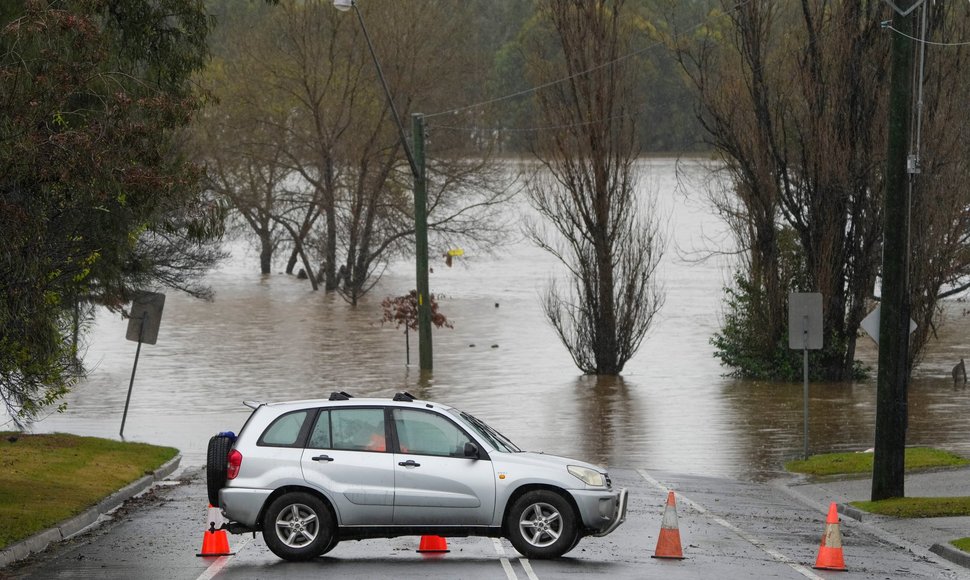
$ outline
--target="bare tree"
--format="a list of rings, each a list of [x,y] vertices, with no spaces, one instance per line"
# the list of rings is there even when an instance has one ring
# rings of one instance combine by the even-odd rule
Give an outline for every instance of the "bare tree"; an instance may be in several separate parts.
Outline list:
[[[855,375],[855,346],[860,322],[867,313],[879,268],[882,228],[890,32],[882,25],[891,10],[885,2],[804,1],[723,3],[723,12],[715,12],[701,37],[673,36],[682,64],[700,96],[700,118],[730,175],[731,190],[714,193],[715,205],[731,226],[745,254],[740,278],[746,295],[750,356],[764,361],[775,360],[783,346],[787,293],[793,290],[822,292],[826,349],[819,356],[825,379],[845,381]],[[948,179],[966,178],[955,172],[956,146],[947,151],[934,145],[933,179],[921,178],[913,203],[914,224],[926,233],[915,244],[911,276],[914,313],[929,322],[936,304],[942,276],[950,282],[966,274],[966,260],[956,250],[953,227],[964,227],[941,217],[965,214],[965,203],[936,189]],[[966,77],[956,73],[960,49],[937,54],[936,69],[927,68],[926,81],[944,83],[950,95],[965,94]],[[926,143],[955,145],[954,137],[967,131],[962,115],[939,117],[925,127]],[[951,106],[949,97],[940,90],[926,93],[927,110]],[[932,31],[955,26],[942,12],[957,10],[937,5]],[[912,359],[926,336],[916,339]],[[939,234],[950,240],[949,250],[941,240]]]
[[[618,375],[639,347],[664,297],[654,275],[664,248],[654,204],[639,201],[636,186],[637,146],[634,63],[617,59],[627,51],[630,29],[624,26],[624,0],[544,0],[538,11],[549,23],[562,53],[542,54],[540,41],[529,66],[538,84],[559,78],[569,78],[536,93],[542,124],[557,128],[541,133],[533,148],[544,169],[530,189],[532,203],[542,218],[557,232],[551,237],[542,225],[534,224],[529,232],[533,241],[564,263],[570,276],[568,289],[553,283],[546,293],[544,311],[579,369],[588,374]]]
[[[260,127],[241,127],[232,117],[217,109],[210,109],[195,125],[195,137],[193,144],[197,156],[207,160],[207,186],[213,192],[228,201],[242,220],[242,224],[255,235],[260,252],[260,269],[262,274],[271,274],[273,255],[281,243],[281,232],[274,216],[280,212],[277,187],[285,180],[285,171],[280,162],[278,152],[266,151],[260,144],[268,141],[253,137]],[[210,86],[216,83],[210,78]]]
[[[306,2],[282,1],[232,40],[236,49],[221,64],[239,84],[231,97],[246,106],[230,105],[225,96],[219,106],[231,116],[230,123],[259,128],[248,139],[261,153],[262,165],[278,167],[263,174],[276,176],[274,221],[289,233],[289,240],[316,285],[310,263],[319,263],[325,289],[337,291],[353,305],[377,282],[388,260],[411,252],[414,229],[411,173],[385,97],[356,19],[335,10],[331,2],[315,0]],[[397,107],[405,119],[417,104],[437,108],[464,83],[469,74],[460,47],[453,44],[463,11],[446,2],[429,1],[419,11],[393,2],[362,8]],[[499,227],[490,209],[510,197],[510,177],[495,181],[495,164],[479,153],[470,158],[459,144],[469,137],[458,132],[435,135],[435,157],[429,161],[429,227],[432,239],[495,240]]]

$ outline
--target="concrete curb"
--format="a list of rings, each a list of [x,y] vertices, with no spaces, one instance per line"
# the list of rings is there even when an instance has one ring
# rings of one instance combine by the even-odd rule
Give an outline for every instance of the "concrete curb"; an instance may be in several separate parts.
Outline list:
[[[181,460],[182,455],[178,454],[149,475],[143,477],[115,492],[91,508],[54,526],[0,550],[0,570],[12,563],[44,550],[51,544],[68,538],[84,530],[98,521],[100,516],[117,508],[132,497],[144,492],[176,470]]]
[[[847,504],[838,504],[837,507],[839,513],[845,516],[861,522],[865,519],[867,520],[871,519],[871,514]]]
[[[970,554],[964,552],[949,544],[935,544],[930,547],[930,552],[938,555],[954,563],[964,567],[970,568]]]
[[[866,521],[842,511],[842,507],[858,512],[857,508],[843,504],[839,504],[839,512],[858,521],[857,525],[865,529],[870,533],[889,543],[897,546],[919,557],[944,564],[942,559],[959,565],[963,567],[970,567],[966,564],[946,557],[940,552],[910,542],[883,529],[874,523],[874,515],[864,512]],[[786,493],[796,500],[807,506],[817,509],[823,514],[827,512],[828,504],[822,504],[796,490],[782,480],[775,480],[768,484]],[[954,571],[961,577],[970,578],[966,571]],[[936,543],[933,547],[942,546]]]

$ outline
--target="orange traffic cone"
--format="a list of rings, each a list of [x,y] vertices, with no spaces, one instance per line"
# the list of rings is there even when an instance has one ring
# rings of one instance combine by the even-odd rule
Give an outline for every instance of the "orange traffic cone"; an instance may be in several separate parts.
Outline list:
[[[209,524],[209,529],[205,530],[201,552],[196,556],[226,556],[233,555],[230,551],[227,532],[222,528],[223,520],[220,510],[209,504],[207,515],[207,520]]]
[[[438,536],[432,536],[426,535],[421,537],[420,544],[417,552],[422,553],[444,553],[450,551],[447,546],[447,542],[445,538]]]
[[[675,502],[674,492],[670,491],[668,495],[660,533],[653,558],[684,559],[678,525]]]
[[[847,570],[844,563],[841,534],[839,527],[839,518],[836,503],[832,502],[830,506],[826,522],[826,525],[820,548],[814,568],[817,569],[845,571]]]

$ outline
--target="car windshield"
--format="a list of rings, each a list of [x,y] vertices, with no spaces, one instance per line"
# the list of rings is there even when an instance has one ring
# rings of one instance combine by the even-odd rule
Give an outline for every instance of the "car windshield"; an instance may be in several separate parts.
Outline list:
[[[466,424],[496,449],[497,451],[511,453],[522,451],[506,437],[484,422],[467,413],[454,409],[450,409],[450,412],[458,416]]]

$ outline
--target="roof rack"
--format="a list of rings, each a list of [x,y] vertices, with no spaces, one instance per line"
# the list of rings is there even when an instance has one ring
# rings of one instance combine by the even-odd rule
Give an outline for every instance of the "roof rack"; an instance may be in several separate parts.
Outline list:
[[[330,394],[329,401],[335,401],[348,400],[354,397],[351,395],[343,391],[335,391]]]
[[[417,398],[406,391],[404,392],[400,392],[395,394],[392,401],[407,402],[412,402]]]

